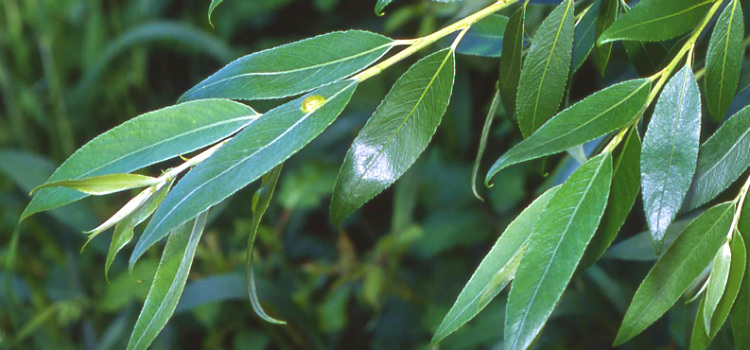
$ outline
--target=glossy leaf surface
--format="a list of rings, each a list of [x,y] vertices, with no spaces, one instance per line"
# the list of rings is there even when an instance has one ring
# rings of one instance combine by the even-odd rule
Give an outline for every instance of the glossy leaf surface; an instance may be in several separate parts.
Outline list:
[[[594,47],[595,39],[595,25],[602,0],[597,0],[586,10],[587,12],[579,19],[575,25],[573,49],[572,52],[572,59],[570,73],[572,75],[580,68],[588,57]]]
[[[664,253],[649,272],[637,290],[625,316],[615,341],[615,346],[620,345],[638,334],[660,318],[688,289],[692,283],[710,263],[723,243],[729,230],[734,212],[734,205],[730,203],[723,203],[709,209],[689,224],[685,230]]]
[[[691,67],[686,65],[669,80],[662,91],[644,137],[640,169],[641,167],[642,195],[647,221],[657,252],[661,250],[664,234],[679,210],[691,183],[696,168],[700,139],[701,117],[701,97],[697,83],[693,75]]]
[[[643,0],[634,6],[610,26],[601,36],[598,40],[600,44],[620,40],[645,41],[662,41],[671,39],[690,30],[699,23],[709,8],[716,1],[712,0]]]
[[[573,10],[574,6],[572,0],[566,0],[552,11],[541,24],[535,34],[521,71],[516,105],[520,129],[524,137],[529,137],[552,116],[557,112],[565,91],[571,61],[574,33]]]
[[[348,77],[375,62],[393,47],[393,41],[385,36],[365,31],[351,30],[343,32],[334,32],[248,55],[234,61],[189,90],[181,97],[180,101],[217,97],[233,99],[250,100],[280,98],[304,93],[329,83]]]
[[[608,152],[590,160],[573,173],[553,196],[544,212],[540,215],[527,248],[512,284],[506,311],[504,349],[517,350],[530,348],[554,310],[574,273],[587,245],[593,236],[605,209],[612,177],[612,158]]]
[[[252,108],[232,101],[212,99],[181,104],[140,115],[101,135],[84,145],[63,163],[48,179],[47,183],[65,180],[73,180],[115,173],[127,173],[195,150],[222,140],[257,119],[258,115]],[[51,188],[38,191],[22,215],[22,219],[38,212],[51,209],[83,198],[87,195],[71,189],[61,188]]]
[[[729,276],[732,257],[730,243],[725,243],[721,248],[714,259],[704,298],[703,323],[705,331],[709,333],[714,332],[711,328],[711,320],[718,305],[720,300],[724,294]]]
[[[291,156],[316,137],[334,121],[348,103],[357,86],[356,81],[348,80],[329,85],[273,109],[234,137],[214,153],[211,157],[199,164],[184,176],[167,196],[144,231],[131,256],[130,261],[131,267],[147,249],[174,229],[254,181]],[[323,97],[326,101],[312,111],[304,112],[302,106],[307,97]]]
[[[744,18],[741,3],[737,0],[733,0],[727,5],[719,17],[710,39],[706,58],[705,92],[708,109],[716,123],[723,120],[735,95],[738,85],[743,56]]]
[[[455,72],[455,62],[454,53],[449,49],[445,49],[424,58],[415,64],[399,79],[353,142],[344,160],[335,185],[331,202],[331,221],[338,225],[351,213],[395,182],[400,176],[404,174],[426,148],[440,123],[450,100]]]
[[[684,210],[690,210],[698,207],[713,199],[733,183],[750,165],[750,107],[746,107],[734,115],[721,126],[700,148],[697,169],[690,190],[683,206]]]
[[[485,183],[488,183],[497,172],[509,166],[548,155],[560,152],[594,139],[626,125],[640,113],[647,100],[650,90],[651,83],[645,79],[637,79],[623,82],[609,87],[590,96],[557,114],[534,134],[511,149],[495,162],[488,173]]]
[[[594,35],[598,39],[611,24],[616,21],[619,13],[619,0],[602,0],[596,19]],[[601,75],[604,76],[604,73],[608,64],[611,53],[612,43],[607,43],[595,46],[593,51],[596,65]]]
[[[195,220],[181,226],[171,234],[164,249],[161,260],[147,297],[127,346],[127,350],[146,349],[150,345],[167,323],[174,312],[185,285],[193,260],[195,253],[206,223],[207,211],[197,216]]]
[[[454,304],[441,323],[431,342],[436,344],[461,327],[476,316],[502,289],[504,285],[493,288],[491,281],[507,267],[515,259],[519,258],[523,253],[539,217],[543,212],[554,195],[560,187],[553,187],[534,201],[512,222],[508,226],[479,265],[459,295]],[[489,293],[489,297],[482,297]]]

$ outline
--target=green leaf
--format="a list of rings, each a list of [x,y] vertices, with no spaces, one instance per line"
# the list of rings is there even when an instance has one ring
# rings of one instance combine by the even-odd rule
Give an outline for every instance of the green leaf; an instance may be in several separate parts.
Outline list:
[[[661,42],[624,41],[623,44],[632,64],[640,76],[649,76],[656,73],[662,68],[662,64],[668,55],[668,51]]]
[[[252,100],[280,98],[300,94],[353,75],[376,61],[394,46],[393,40],[371,32],[355,30],[330,33],[251,54],[234,61],[192,88],[180,97],[180,101],[218,97],[233,99]]]
[[[647,101],[651,86],[651,82],[645,78],[627,81],[613,85],[590,96],[557,114],[531,136],[512,148],[494,163],[485,179],[487,184],[497,172],[509,166],[548,155],[564,151],[570,148],[594,139],[626,125],[639,115]]]
[[[501,15],[494,14],[484,18],[473,25],[466,33],[456,48],[456,52],[463,54],[470,55],[488,57],[501,57],[504,43],[503,38],[509,18]],[[445,42],[450,43],[458,36],[458,31],[454,34],[447,36]]]
[[[130,259],[131,267],[146,250],[177,227],[251,183],[287,159],[316,137],[336,119],[348,103],[357,86],[357,82],[353,80],[346,80],[322,87],[311,93],[282,105],[270,111],[236,135],[207,159],[188,172],[167,196],[163,203],[155,213],[135,247]]]
[[[739,301],[738,295],[743,284],[744,276],[746,269],[746,248],[745,243],[738,231],[735,231],[731,243],[731,265],[729,269],[728,279],[725,290],[711,319],[710,328],[710,332],[707,332],[703,321],[708,295],[703,299],[699,308],[699,312],[696,316],[690,347],[691,350],[703,350],[707,348],[710,343],[715,337],[729,315],[735,303]],[[736,349],[743,349],[742,345],[739,338],[735,336]]]
[[[744,19],[741,3],[737,0],[733,0],[725,8],[719,17],[710,39],[708,51],[706,57],[705,95],[709,111],[716,123],[723,120],[728,111],[738,86],[740,69],[742,64],[744,49],[743,43],[744,29]]]
[[[619,0],[602,0],[596,19],[595,30],[595,36],[598,40],[606,29],[616,21],[619,11]],[[605,43],[607,44],[597,45],[594,48],[594,55],[596,66],[603,77],[608,64],[611,52],[612,43]]]
[[[392,1],[393,0],[378,0],[375,6],[375,7],[374,11],[377,16],[381,16],[384,15],[384,11],[385,7],[389,5]]]
[[[692,181],[696,167],[700,139],[701,117],[701,99],[700,92],[691,67],[686,65],[669,80],[662,90],[644,138],[640,165],[641,171],[642,193],[647,222],[652,234],[655,250],[660,253],[663,242],[664,234],[679,210]]]
[[[507,307],[504,333],[505,337],[504,349],[511,350],[527,349],[532,346],[561,297],[572,277],[580,260],[600,221],[605,209],[612,177],[612,159],[610,153],[604,153],[590,160],[573,173],[553,196],[547,207],[540,215],[511,287]]]
[[[750,264],[746,264],[744,275],[738,295],[730,313],[731,317],[731,321],[735,344],[737,349],[746,349],[750,348]],[[743,238],[746,255],[750,253],[750,201],[745,200],[738,226],[738,229]],[[750,260],[750,256],[745,259]]]
[[[223,0],[211,0],[211,2],[208,11],[207,17],[210,25],[213,27],[213,22],[212,24],[211,17],[213,12],[217,6],[223,2]]]
[[[471,320],[486,307],[489,302],[503,289],[509,280],[502,278],[503,283],[496,285],[490,284],[497,276],[508,277],[505,272],[513,272],[509,277],[512,278],[515,273],[515,269],[505,269],[510,266],[512,261],[517,260],[523,255],[523,251],[527,247],[530,235],[540,216],[559,188],[559,186],[548,190],[528,206],[514,221],[510,223],[480,264],[459,295],[454,304],[441,323],[432,339],[432,343],[436,344]]]
[[[282,169],[283,163],[276,167],[267,174],[263,176],[262,183],[260,187],[253,196],[252,204],[253,216],[251,226],[251,230],[248,237],[246,269],[246,282],[247,290],[253,309],[257,315],[267,322],[275,324],[286,324],[285,321],[278,320],[268,315],[263,308],[257,295],[253,264],[253,255],[254,243],[261,220],[269,206],[275,190]]]
[[[529,137],[552,116],[557,112],[565,91],[571,60],[574,32],[573,12],[574,8],[573,0],[566,0],[553,10],[546,19],[542,22],[533,39],[528,53],[525,59],[521,72],[516,105],[517,109],[519,126],[524,137]]]
[[[499,76],[500,92],[506,114],[512,116],[515,112],[516,100],[521,71],[524,40],[524,31],[526,7],[526,2],[522,7],[513,14],[505,28],[503,44],[503,55],[500,60]]]
[[[711,320],[722,297],[727,286],[727,282],[729,278],[730,268],[732,258],[730,245],[727,241],[720,249],[715,256],[708,281],[704,298],[703,323],[705,331],[710,334],[715,331],[711,326]]]
[[[171,188],[173,181],[168,182],[170,183],[164,185],[159,188],[155,189],[155,193],[148,198],[145,202],[134,211],[116,224],[110,244],[105,264],[105,277],[108,281],[108,272],[118,252],[124,248],[133,238],[135,227],[144,222],[159,206]]]
[[[331,201],[331,221],[337,226],[351,213],[395,182],[416,160],[426,148],[441,121],[450,100],[455,73],[455,64],[454,51],[445,49],[424,58],[416,63],[399,79],[355,139],[344,160],[335,185]]]
[[[653,242],[649,231],[639,233],[620,242],[613,246],[602,256],[607,259],[611,259],[629,261],[656,261],[660,256],[656,254],[653,248]],[[691,218],[677,220],[670,225],[665,235],[664,242],[664,247],[669,247],[691,222]]]
[[[620,40],[633,41],[662,41],[671,39],[692,29],[699,23],[715,0],[642,0],[629,11],[616,20],[597,40],[600,45],[606,43]]]
[[[142,168],[195,150],[217,142],[241,129],[258,118],[258,114],[251,108],[242,104],[227,100],[212,99],[181,104],[140,115],[97,137],[83,146],[69,158],[50,176],[47,183],[65,180],[74,180],[115,173],[128,173]],[[71,189],[61,188],[49,188],[38,191],[22,215],[21,220],[35,213],[51,209],[85,198],[86,194]]]
[[[750,165],[750,107],[746,107],[731,117],[700,147],[697,170],[683,207],[684,210],[690,210],[698,207],[713,199],[733,183]]]
[[[638,289],[625,316],[613,346],[619,346],[641,332],[658,319],[685,293],[692,283],[710,263],[724,242],[729,231],[735,207],[732,203],[723,203],[709,209],[691,222],[685,230],[665,252],[656,263],[645,278]]]
[[[196,250],[204,229],[208,212],[206,211],[197,216],[195,220],[185,224],[175,230],[170,236],[164,249],[158,268],[147,297],[127,346],[127,350],[146,349],[150,345],[167,323],[174,312],[185,285],[195,254]]]
[[[632,128],[623,142],[623,146],[614,152],[613,177],[612,184],[606,210],[602,222],[590,243],[580,265],[579,270],[590,266],[601,257],[613,242],[631,210],[638,196],[640,185],[640,174],[639,170],[641,143],[637,128]]]
[[[474,164],[472,171],[471,182],[472,192],[476,198],[483,201],[483,200],[477,189],[477,180],[482,158],[485,151],[491,128],[493,119],[494,119],[500,103],[501,97],[499,89],[496,90],[483,126],[482,132],[476,158]]]
[[[153,185],[160,181],[158,178],[135,174],[109,174],[105,175],[90,177],[78,180],[65,180],[50,182],[38,186],[31,191],[32,194],[38,190],[46,188],[63,187],[71,189],[91,195],[105,195],[122,191],[149,186]]]
[[[586,12],[575,25],[574,39],[572,55],[572,60],[570,72],[571,75],[575,73],[583,64],[594,46],[595,40],[595,24],[602,0],[596,0],[590,7],[586,9]]]

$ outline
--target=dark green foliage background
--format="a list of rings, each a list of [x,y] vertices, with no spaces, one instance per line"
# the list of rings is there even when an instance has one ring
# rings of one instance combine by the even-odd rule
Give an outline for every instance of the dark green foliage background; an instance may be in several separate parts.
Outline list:
[[[487,4],[484,0],[468,1],[461,5],[411,1],[392,3],[381,18],[373,13],[374,0],[228,0],[213,12],[213,29],[206,20],[207,0],[3,0],[0,4],[0,279],[0,348],[59,349],[124,349],[162,251],[152,248],[136,266],[137,283],[127,275],[126,254],[118,257],[106,282],[103,270],[110,233],[101,234],[83,253],[78,253],[86,238],[80,231],[91,229],[126,203],[127,194],[87,199],[74,207],[37,215],[17,228],[18,217],[28,201],[28,191],[84,142],[141,113],[173,104],[182,93],[233,59],[266,48],[336,30],[365,29],[397,38],[420,37]],[[394,82],[417,58],[412,58],[361,85],[343,115],[316,140],[286,163],[275,197],[262,224],[256,244],[256,273],[261,301],[270,315],[290,322],[286,327],[265,323],[254,314],[247,299],[243,277],[246,241],[251,223],[251,200],[255,184],[213,209],[178,310],[152,349],[426,349],[435,330],[469,277],[504,227],[543,190],[561,182],[573,171],[574,161],[566,156],[514,166],[498,174],[483,203],[472,196],[470,178],[479,138],[498,74],[498,59],[458,55],[456,80],[450,106],[434,141],[404,177],[336,228],[329,223],[328,207],[338,169],[353,138]],[[604,259],[574,278],[538,343],[540,349],[609,349],[633,293],[653,263]],[[500,349],[507,292],[503,292],[474,320],[441,343],[440,349]],[[678,303],[662,320],[622,348],[686,349],[696,305]],[[566,105],[613,83],[637,76],[621,43],[615,43],[609,67],[602,78],[590,59],[574,74]],[[482,173],[522,137],[515,123],[500,108],[490,136]],[[622,240],[645,229],[645,221],[640,196],[618,239]],[[552,7],[530,5],[525,23],[532,33]],[[732,347],[727,326],[711,346],[717,350]],[[261,113],[278,104],[275,100],[251,104]],[[11,256],[11,236],[19,228],[16,259]],[[440,48],[440,43],[422,53],[421,57]],[[157,176],[160,168],[153,167],[146,172]],[[510,17],[516,6],[501,13]]]

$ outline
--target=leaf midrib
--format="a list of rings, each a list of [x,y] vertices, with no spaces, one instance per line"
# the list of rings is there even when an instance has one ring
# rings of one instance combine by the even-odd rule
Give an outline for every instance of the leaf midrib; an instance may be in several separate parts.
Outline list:
[[[556,245],[547,264],[539,282],[535,287],[525,310],[519,326],[518,325],[519,332],[514,332],[513,342],[511,348],[514,349],[517,345],[524,325],[528,317],[531,306],[535,301],[540,287],[544,282],[551,266],[558,252],[561,245],[569,231],[571,225],[577,215],[583,201],[587,198],[593,184],[597,179],[605,161],[603,158],[599,165],[588,183],[586,188],[577,204],[566,225],[561,236]],[[556,198],[559,193],[559,191],[551,200],[550,202]]]
[[[653,20],[642,21],[628,27],[625,27],[608,35],[608,39],[612,39],[613,36],[621,32],[633,29],[641,26],[668,19],[694,10],[705,5],[715,2],[717,0],[707,0],[707,1],[694,5],[686,9],[664,16],[657,18],[651,19]],[[613,40],[606,40],[611,41]]]
[[[737,138],[737,142],[733,143],[727,152],[724,152],[722,156],[707,170],[703,172],[696,177],[694,183],[698,184],[702,179],[710,173],[712,173],[715,168],[727,158],[742,141],[750,132],[750,128],[747,128],[744,132],[739,135],[741,136]],[[712,139],[711,137],[706,143]]]
[[[733,0],[732,3],[732,8],[729,20],[727,25],[727,29],[723,55],[721,63],[721,76],[722,78],[719,85],[718,100],[720,104],[719,106],[721,109],[721,105],[723,105],[723,95],[724,89],[723,78],[725,74],[727,63],[728,49],[731,36],[731,32],[733,25],[733,20],[736,12],[737,0]],[[722,118],[725,116],[721,116]]]

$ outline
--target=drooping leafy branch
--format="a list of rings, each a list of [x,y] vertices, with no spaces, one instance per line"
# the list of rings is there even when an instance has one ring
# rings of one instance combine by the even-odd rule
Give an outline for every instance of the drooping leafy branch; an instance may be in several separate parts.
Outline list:
[[[90,240],[115,227],[105,267],[105,275],[117,253],[131,241],[136,227],[150,218],[129,259],[131,270],[147,250],[167,237],[159,267],[127,348],[147,349],[173,314],[186,280],[210,209],[259,179],[263,183],[253,199],[253,226],[248,238],[247,283],[252,307],[265,321],[284,324],[264,311],[255,292],[252,263],[254,239],[261,219],[271,200],[285,161],[317,137],[340,116],[362,82],[437,43],[444,47],[414,63],[397,81],[354,140],[342,164],[332,196],[330,217],[336,225],[398,180],[427,148],[448,107],[456,74],[456,52],[500,58],[495,97],[485,122],[471,184],[477,197],[476,180],[496,109],[502,104],[509,115],[516,115],[522,139],[491,166],[484,182],[489,185],[497,173],[509,167],[567,151],[582,163],[561,185],[547,189],[509,225],[468,282],[432,338],[435,345],[468,322],[510,283],[504,330],[506,350],[531,349],[575,274],[595,263],[611,245],[640,193],[657,261],[636,292],[614,343],[618,345],[631,339],[661,317],[682,296],[702,297],[691,343],[693,349],[705,349],[729,316],[739,348],[750,346],[750,296],[747,259],[750,225],[747,197],[750,176],[733,200],[711,206],[685,225],[676,239],[667,239],[681,215],[713,200],[745,172],[750,164],[750,106],[728,118],[709,139],[700,145],[701,125],[706,109],[717,123],[725,119],[738,89],[746,89],[739,77],[748,40],[744,40],[744,18],[739,0],[642,0],[631,9],[624,0],[594,0],[577,13],[574,0],[560,0],[539,25],[526,48],[526,17],[529,1],[499,0],[433,33],[417,39],[396,40],[371,32],[355,30],[330,33],[248,55],[231,63],[187,91],[174,106],[143,114],[97,137],[79,149],[39,188],[20,219],[86,198],[138,188],[144,189],[109,219],[90,232]],[[571,79],[589,56],[604,76],[616,42],[622,42],[639,77],[615,83],[571,105],[566,99]],[[183,163],[154,177],[133,172],[201,149]],[[240,102],[294,97],[261,115]],[[703,63],[700,42],[719,12]],[[481,48],[473,44],[486,36],[503,40]],[[509,19],[495,13],[517,3],[518,7]],[[581,146],[594,141],[595,153],[588,160]],[[698,79],[703,75],[706,105],[703,109]],[[377,1],[375,12],[380,14],[392,1]],[[209,20],[220,0],[210,3]],[[402,51],[381,59],[398,46]],[[663,42],[672,40],[673,48],[667,49]]]

